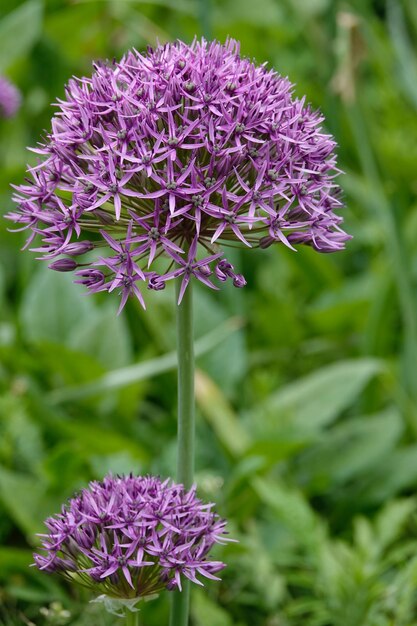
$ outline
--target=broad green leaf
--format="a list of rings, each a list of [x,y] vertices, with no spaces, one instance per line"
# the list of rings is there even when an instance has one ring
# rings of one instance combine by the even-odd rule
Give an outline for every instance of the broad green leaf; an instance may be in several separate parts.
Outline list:
[[[308,483],[314,491],[315,484],[319,490],[323,490],[327,485],[336,488],[342,483],[367,472],[378,465],[387,453],[395,447],[403,431],[403,423],[399,410],[393,407],[377,415],[352,418],[344,423],[335,426],[327,432],[321,434],[320,438],[316,445],[309,448],[299,460],[297,474],[301,483]]]
[[[231,333],[214,346],[212,350],[201,358],[200,365],[223,390],[227,395],[236,389],[236,385],[242,378],[246,370],[246,353],[242,329],[240,328],[237,332]],[[213,295],[202,289],[194,289],[194,315],[195,335],[200,336],[210,332],[214,329],[223,327],[230,315],[221,302],[214,300]]]
[[[229,23],[233,23],[236,21],[243,22],[247,22],[252,26],[266,26],[272,23],[280,23],[283,19],[284,12],[279,3],[274,2],[274,0],[258,0],[256,4],[248,0],[239,0],[239,2],[231,0],[227,0],[218,6],[218,10],[215,14],[215,19],[223,25]]]
[[[49,491],[61,496],[62,500],[72,495],[72,492],[77,491],[90,477],[88,463],[85,455],[81,453],[79,443],[80,442],[69,439],[68,441],[62,441],[57,445],[53,447],[43,461],[41,469],[42,476],[47,482]]]
[[[117,11],[120,10],[120,5],[124,3],[128,4],[139,5],[152,5],[164,7],[169,9],[172,8],[172,3],[168,0],[110,0],[109,4],[112,6],[113,10]],[[195,4],[190,0],[177,0],[175,4],[175,11],[191,15],[195,14],[196,10]],[[78,0],[84,2],[88,0]]]
[[[29,572],[29,566],[33,561],[32,551],[28,549],[5,546],[0,546],[0,576],[2,580],[7,579],[7,577],[14,575],[18,570],[26,570]]]
[[[275,464],[285,459],[291,458],[308,446],[312,442],[310,438],[301,436],[301,433],[296,435],[277,429],[275,433],[270,432],[265,434],[265,438],[260,438],[262,434],[258,434],[257,438],[252,440],[251,444],[246,451],[247,455],[264,458],[271,464]]]
[[[42,27],[42,2],[39,0],[29,0],[4,17],[0,22],[0,72],[4,72],[14,61],[26,54],[41,35]]]
[[[87,454],[92,457],[96,455],[112,455],[124,451],[141,460],[148,460],[148,452],[141,446],[139,441],[132,440],[115,430],[100,428],[95,424],[84,421],[80,421],[73,420],[69,421],[57,421],[54,425],[55,430],[61,434],[64,438],[69,438],[83,451],[82,456],[85,458]]]
[[[266,464],[265,459],[259,456],[246,455],[242,460],[235,463],[228,478],[227,485],[228,494],[236,489],[237,492],[244,491],[250,479],[265,469]]]
[[[82,352],[89,354],[95,358],[109,370],[121,367],[127,365],[131,359],[132,352],[131,345],[131,340],[125,317],[116,315],[117,308],[111,304],[97,310],[85,320],[83,324],[79,324],[72,333],[70,343],[73,348]]]
[[[44,342],[62,344],[67,344],[71,334],[87,321],[95,313],[95,307],[92,299],[82,294],[82,290],[72,282],[72,277],[67,274],[55,272],[42,266],[32,278],[22,300],[20,312],[24,335],[27,340],[38,343]]]
[[[412,522],[412,516],[416,509],[416,498],[406,498],[408,499],[396,500],[387,503],[379,513],[374,524],[379,545],[382,550],[386,549],[392,543],[399,538],[407,523]]]
[[[77,387],[71,387],[60,389],[50,393],[48,399],[53,404],[58,404],[62,402],[75,400],[99,394],[110,389],[119,389],[176,368],[178,359],[176,351],[123,368],[116,369],[93,381]],[[213,349],[232,333],[241,327],[241,322],[235,318],[231,318],[215,329],[195,341],[195,356],[199,357]]]
[[[371,379],[383,370],[383,362],[369,358],[363,358],[338,362],[320,369],[299,380],[289,384],[275,394],[269,397],[266,402],[250,414],[254,431],[258,433],[274,431],[279,424],[289,425],[306,433],[317,431],[328,425],[338,418],[342,411],[349,407]]]
[[[38,480],[31,476],[10,471],[0,467],[0,497],[4,504],[9,514],[21,531],[30,536],[40,531],[42,521],[49,511],[47,502],[45,485]]]
[[[302,545],[306,546],[314,555],[323,541],[326,535],[325,526],[310,506],[302,492],[288,487],[283,484],[271,479],[258,478],[254,478],[251,482],[262,503],[270,509]]]
[[[95,476],[99,479],[109,473],[115,474],[128,474],[132,472],[136,474],[140,474],[142,469],[142,463],[138,460],[137,455],[133,456],[130,452],[122,450],[113,454],[103,455],[93,455],[89,460]]]
[[[41,581],[35,581],[39,584],[26,584],[22,585],[14,584],[7,584],[6,589],[8,594],[17,600],[21,600],[32,605],[44,605],[59,600],[68,601],[68,597],[63,589],[56,580],[54,580],[50,577],[46,578],[44,575]],[[9,626],[15,626],[14,622]]]
[[[195,589],[193,593],[192,600],[191,609],[193,620],[197,626],[233,626],[234,623],[228,612],[213,600],[206,592]]]
[[[361,501],[372,504],[380,503],[400,494],[407,490],[417,488],[417,444],[412,444],[398,449],[387,455],[368,477],[367,486],[361,490]]]
[[[351,329],[353,324],[357,327],[362,328],[370,304],[375,296],[376,287],[378,286],[374,278],[366,274],[364,274],[353,279],[346,279],[337,289],[324,291],[314,302],[309,308],[308,314],[314,325],[321,333],[326,334],[337,332],[343,332],[347,329]]]
[[[29,469],[37,466],[43,457],[44,453],[44,447],[42,439],[40,425],[32,418],[28,415],[22,399],[18,397],[10,395],[5,395],[0,401],[0,454],[1,462],[7,466],[11,466],[15,464],[21,469]]]
[[[58,345],[44,341],[36,347],[36,354],[38,361],[38,367],[45,377],[49,377],[53,386],[60,389],[64,385],[74,385],[85,384],[89,381],[105,374],[105,368],[95,358],[87,354],[72,349],[63,344]]]
[[[321,14],[325,11],[329,9],[329,6],[332,0],[309,0],[309,2],[303,2],[303,0],[289,0],[289,3],[294,9],[302,20],[307,20],[311,18]]]

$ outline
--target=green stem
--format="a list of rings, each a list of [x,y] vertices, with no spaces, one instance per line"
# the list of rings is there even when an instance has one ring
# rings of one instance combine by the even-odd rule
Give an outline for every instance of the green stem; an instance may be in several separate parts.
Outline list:
[[[194,396],[194,356],[193,331],[192,282],[190,282],[184,295],[181,304],[177,306],[177,341],[178,363],[178,436],[177,459],[177,481],[187,489],[193,485],[194,463],[195,401]],[[187,580],[182,583],[183,587],[182,592],[175,591],[172,595],[170,626],[188,626],[190,584]],[[181,282],[179,277],[176,286],[176,298],[178,299]]]
[[[194,420],[195,410],[194,387],[194,353],[193,330],[193,313],[192,282],[190,281],[182,300],[181,304],[177,306],[177,341],[178,363],[178,440],[177,463],[177,481],[182,484],[188,489],[192,486],[194,473]],[[178,279],[176,287],[176,297],[178,298],[182,279]]]
[[[139,626],[139,613],[138,611],[134,612],[130,611],[131,610],[126,610],[126,613],[125,626]]]

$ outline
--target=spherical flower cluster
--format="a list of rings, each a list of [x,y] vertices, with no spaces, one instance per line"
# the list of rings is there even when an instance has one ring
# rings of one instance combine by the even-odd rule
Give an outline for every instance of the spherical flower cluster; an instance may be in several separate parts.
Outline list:
[[[189,46],[179,41],[148,50],[146,56],[132,50],[118,63],[96,63],[92,78],[70,79],[64,100],[60,100],[46,143],[33,150],[43,157],[36,167],[30,168],[27,183],[16,187],[15,202],[20,206],[7,216],[32,231],[28,244],[37,233],[42,236],[42,246],[35,249],[58,271],[76,271],[76,281],[85,285],[90,292],[120,290],[122,308],[129,296],[135,294],[144,307],[143,286],[159,291],[172,278],[182,277],[181,299],[191,277],[214,289],[229,279],[239,288],[247,283],[224,256],[224,249],[235,244],[265,248],[278,241],[292,249],[297,244],[307,244],[324,253],[342,249],[348,237],[340,228],[341,218],[333,211],[341,206],[333,139],[321,129],[323,117],[302,100],[293,97],[291,83],[274,71],[239,56],[239,43],[229,39],[225,45],[201,40]],[[96,256],[80,257],[97,247]]]
[[[225,534],[225,521],[212,511],[212,504],[203,504],[196,496],[194,487],[188,491],[181,485],[154,477],[108,476],[101,482],[93,482],[67,503],[59,514],[46,520],[47,534],[42,534],[42,546],[46,554],[34,554],[35,564],[39,569],[60,574],[66,578],[112,598],[145,598],[164,590],[181,589],[182,576],[201,586],[198,576],[218,580],[216,573],[224,567],[223,562],[208,560],[207,555],[214,544],[230,541]]]
[[[4,77],[0,75],[0,118],[6,118],[13,117],[16,113],[19,108],[21,100],[20,93],[16,86]]]

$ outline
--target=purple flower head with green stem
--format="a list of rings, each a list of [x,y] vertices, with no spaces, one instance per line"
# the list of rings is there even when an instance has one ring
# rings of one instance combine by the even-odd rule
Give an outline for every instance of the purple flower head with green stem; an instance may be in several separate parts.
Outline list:
[[[77,281],[91,291],[119,291],[122,309],[130,295],[136,297],[144,307],[143,289],[161,290],[168,280],[181,276],[180,301],[192,278],[214,290],[229,279],[238,288],[247,283],[227,259],[227,248],[236,245],[265,248],[277,242],[293,250],[298,245],[308,245],[323,253],[343,249],[348,236],[341,228],[342,218],[335,212],[342,207],[333,138],[322,129],[323,116],[294,95],[291,83],[271,69],[240,56],[238,42],[229,39],[225,44],[195,40],[190,46],[178,41],[140,53],[134,50],[126,54],[119,63],[95,63],[92,77],[70,80],[44,143],[34,149],[40,161],[28,170],[27,183],[15,187],[14,199],[18,207],[7,216],[21,228],[31,230],[27,246],[38,236],[43,244],[34,248],[56,271],[75,271]],[[95,248],[100,252],[83,256]]]
[[[47,533],[41,535],[41,551],[34,554],[35,564],[42,571],[59,574],[65,578],[91,589],[96,594],[123,600],[136,600],[145,599],[166,590],[182,589],[183,580],[187,579],[198,585],[203,585],[201,578],[219,580],[217,573],[225,567],[224,563],[209,558],[209,552],[215,544],[224,544],[230,540],[225,530],[226,522],[212,511],[213,504],[205,504],[197,498],[195,488],[186,491],[182,485],[152,477],[129,476],[106,476],[102,482],[93,482],[65,504],[60,513],[46,520]]]

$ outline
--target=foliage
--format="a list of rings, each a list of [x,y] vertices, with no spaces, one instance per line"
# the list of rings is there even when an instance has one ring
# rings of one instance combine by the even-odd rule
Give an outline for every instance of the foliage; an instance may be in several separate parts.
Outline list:
[[[348,210],[346,228],[354,237],[346,252],[326,257],[306,248],[295,254],[280,248],[240,255],[248,285],[243,293],[229,289],[213,295],[196,289],[196,336],[199,340],[198,374],[197,480],[201,497],[215,501],[241,542],[223,549],[218,556],[229,563],[220,586],[215,584],[193,594],[193,626],[417,626],[417,500],[417,386],[415,382],[417,347],[416,275],[417,271],[416,134],[417,12],[414,0],[309,0],[211,1],[213,34],[223,40],[227,33],[241,40],[243,53],[270,62],[297,84],[296,94],[306,94],[325,114],[329,130],[337,137]],[[112,470],[171,474],[175,455],[174,293],[148,293],[148,313],[130,301],[123,316],[116,318],[117,298],[84,297],[65,275],[55,275],[20,251],[16,236],[8,234],[4,221],[0,234],[0,575],[1,625],[65,623],[78,626],[106,624],[94,604],[81,616],[84,596],[27,566],[43,518],[90,479]],[[92,58],[119,56],[124,50],[178,37],[189,42],[199,29],[197,5],[189,0],[122,1],[2,0],[0,12],[0,71],[14,81],[23,92],[23,106],[16,119],[0,123],[0,191],[4,212],[11,208],[9,182],[20,183],[28,156],[24,146],[34,144],[51,116],[50,102],[63,94],[63,84],[72,74],[89,73]],[[167,622],[167,598],[143,606],[142,624],[154,626]]]

